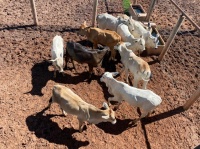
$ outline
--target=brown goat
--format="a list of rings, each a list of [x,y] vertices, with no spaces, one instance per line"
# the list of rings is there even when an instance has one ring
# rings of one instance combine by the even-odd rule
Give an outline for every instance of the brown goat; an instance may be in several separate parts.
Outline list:
[[[98,28],[93,27],[89,27],[85,24],[87,23],[85,22],[81,25],[79,33],[80,35],[84,35],[88,37],[86,38],[93,43],[93,47],[94,49],[97,48],[97,44],[101,44],[105,46],[107,46],[109,47],[111,51],[111,55],[109,59],[109,60],[113,59],[113,60],[115,59],[116,51],[114,50],[114,46],[121,42],[121,36],[119,35],[114,31],[107,30],[103,30]]]

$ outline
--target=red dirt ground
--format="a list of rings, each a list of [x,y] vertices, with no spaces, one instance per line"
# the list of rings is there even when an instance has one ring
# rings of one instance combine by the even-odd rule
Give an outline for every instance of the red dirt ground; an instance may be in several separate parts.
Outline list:
[[[92,11],[92,0],[59,0],[54,3],[50,0],[36,0],[36,6],[40,25],[36,27],[31,25],[33,24],[29,0],[0,0],[0,61],[1,65],[0,70],[0,108],[0,148],[5,149],[28,148],[26,149],[39,148],[68,148],[73,149],[78,148],[97,149],[120,149],[124,148],[135,149],[153,148],[154,149],[192,149],[199,146],[200,142],[200,126],[199,99],[189,110],[184,112],[181,107],[189,98],[199,86],[200,76],[200,51],[199,47],[200,39],[196,33],[188,32],[194,29],[188,21],[184,21],[181,30],[175,38],[168,52],[161,63],[156,62],[157,56],[147,56],[143,57],[150,65],[153,76],[147,87],[162,97],[163,101],[151,116],[142,120],[135,126],[131,126],[131,121],[139,116],[137,110],[124,102],[116,112],[117,122],[115,125],[108,123],[103,123],[96,125],[90,125],[81,133],[77,132],[78,126],[77,117],[70,115],[63,117],[58,105],[54,103],[49,110],[43,110],[48,104],[50,98],[53,85],[59,83],[69,87],[86,101],[100,108],[102,104],[109,96],[106,86],[98,80],[105,71],[117,71],[121,70],[121,63],[107,64],[109,62],[104,61],[104,67],[99,67],[94,69],[95,75],[89,84],[86,80],[88,76],[87,69],[87,65],[76,64],[78,71],[77,75],[74,70],[65,70],[66,75],[64,78],[60,73],[56,79],[53,78],[53,69],[51,65],[44,61],[50,59],[50,50],[53,37],[57,34],[62,36],[66,42],[70,40],[78,41],[85,38],[79,37],[76,33],[77,29],[85,19],[91,25]],[[167,39],[180,14],[173,5],[166,1],[159,1],[155,8],[151,20],[156,23],[159,31],[166,42]],[[196,1],[175,0],[200,26],[199,18],[200,14],[199,3]],[[123,12],[121,0],[110,2],[105,0],[99,2],[99,13],[108,11],[114,15]],[[150,1],[138,1],[147,10]],[[124,81],[121,75],[116,79]]]

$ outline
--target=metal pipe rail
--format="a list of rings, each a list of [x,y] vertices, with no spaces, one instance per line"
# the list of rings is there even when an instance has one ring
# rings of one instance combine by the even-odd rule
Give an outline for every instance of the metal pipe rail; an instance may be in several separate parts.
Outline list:
[[[173,0],[169,0],[173,3],[171,4],[175,4],[173,5],[180,11],[181,11],[184,16],[191,22],[193,26],[195,26],[199,33],[200,33],[200,28],[187,14],[176,4]]]

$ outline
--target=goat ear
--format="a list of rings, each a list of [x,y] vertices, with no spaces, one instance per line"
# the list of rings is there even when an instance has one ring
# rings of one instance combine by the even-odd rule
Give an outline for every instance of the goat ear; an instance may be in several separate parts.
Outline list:
[[[109,119],[109,115],[105,116],[102,116],[103,119]]]
[[[105,102],[103,102],[103,107],[106,109],[110,108],[109,107],[107,103]]]
[[[140,38],[143,38],[143,35],[141,35]]]
[[[125,42],[125,46],[128,47],[126,46],[131,46],[131,43],[129,42]]]
[[[148,28],[151,28],[151,24],[152,23],[148,22]]]
[[[87,26],[86,25],[86,21],[84,21],[83,25]]]
[[[53,62],[57,61],[55,60],[57,59],[53,60],[48,60],[50,63]]]

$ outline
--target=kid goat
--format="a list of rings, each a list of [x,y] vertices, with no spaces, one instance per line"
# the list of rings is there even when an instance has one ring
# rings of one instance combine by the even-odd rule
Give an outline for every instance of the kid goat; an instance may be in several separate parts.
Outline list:
[[[142,36],[139,38],[134,38],[134,37],[130,32],[127,25],[123,24],[119,24],[117,28],[117,33],[121,36],[122,40],[122,41],[130,43],[131,44],[126,44],[126,46],[127,48],[132,50],[134,53],[138,52],[140,53],[145,50],[145,41]]]
[[[103,103],[104,110],[102,110],[96,107],[95,106],[84,101],[76,94],[70,89],[64,86],[60,85],[54,85],[52,93],[53,93],[52,97],[49,102],[48,108],[50,108],[50,105],[54,102],[58,103],[63,111],[63,115],[67,115],[67,113],[74,115],[76,115],[79,121],[79,130],[81,133],[83,129],[83,125],[84,121],[86,121],[90,123],[97,124],[101,122],[110,122],[113,124],[117,123],[116,122],[115,113],[112,109],[108,107],[107,103]]]
[[[51,51],[51,58],[50,62],[52,62],[54,69],[54,77],[56,77],[56,70],[57,70],[64,75],[63,69],[64,65],[63,60],[64,46],[64,42],[62,37],[57,35],[53,38],[53,41]]]
[[[146,89],[147,84],[150,79],[151,73],[150,67],[149,67],[148,63],[141,58],[135,55],[131,50],[127,49],[124,43],[122,43],[120,44],[115,46],[115,49],[118,50],[121,57],[121,61],[124,67],[123,66],[121,73],[120,71],[120,75],[125,69],[126,81],[127,83],[128,81],[128,73],[129,69],[130,71],[134,76],[134,87],[137,87],[139,81],[142,80],[143,80],[143,89]]]
[[[155,37],[151,35],[151,31],[150,30],[146,30],[142,24],[140,24],[142,23],[133,19],[131,18],[133,17],[129,17],[129,18],[126,23],[128,27],[130,32],[135,38],[139,38],[140,36],[144,36],[143,37],[145,41],[145,47],[148,48],[157,48],[158,46],[159,40],[158,36],[159,38],[159,34],[156,34],[156,37]],[[150,29],[150,26],[149,27]]]
[[[93,44],[93,48],[95,49],[97,48],[97,44],[101,44],[109,47],[111,51],[111,55],[109,59],[109,60],[113,59],[113,60],[115,59],[116,51],[114,50],[114,46],[118,44],[120,41],[121,43],[121,39],[120,35],[119,35],[114,31],[107,30],[103,30],[99,28],[92,27],[88,27],[86,24],[86,22],[85,22],[81,25],[79,33],[81,35],[85,35],[89,41],[91,41]]]

